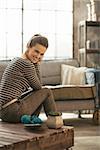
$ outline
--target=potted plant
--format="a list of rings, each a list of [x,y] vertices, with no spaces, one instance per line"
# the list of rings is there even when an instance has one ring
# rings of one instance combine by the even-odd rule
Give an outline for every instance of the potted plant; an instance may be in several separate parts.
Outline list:
[[[56,128],[61,128],[63,125],[62,113],[60,112],[55,112],[51,111],[53,112],[49,112],[47,120],[46,124],[47,123],[48,128],[53,128],[58,129]]]

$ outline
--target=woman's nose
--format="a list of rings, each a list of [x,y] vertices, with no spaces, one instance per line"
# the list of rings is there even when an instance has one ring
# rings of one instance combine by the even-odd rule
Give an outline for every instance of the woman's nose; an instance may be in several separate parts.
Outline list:
[[[41,58],[41,54],[39,52],[37,56],[39,58]]]

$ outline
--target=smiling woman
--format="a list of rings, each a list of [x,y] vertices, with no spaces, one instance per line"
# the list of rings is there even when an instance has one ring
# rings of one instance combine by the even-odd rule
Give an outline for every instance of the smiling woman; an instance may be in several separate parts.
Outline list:
[[[42,59],[48,47],[48,42],[47,38],[42,36],[38,34],[36,34],[36,36],[35,34],[27,44],[27,49],[23,55],[22,57],[25,59],[29,59],[30,61],[34,63],[38,63],[41,62]]]
[[[54,99],[51,90],[46,88],[42,88],[41,82],[40,75],[39,65],[48,47],[48,41],[46,37],[39,35],[34,35],[28,43],[27,46],[25,53],[23,53],[21,57],[14,58],[9,64],[6,68],[3,74],[0,84],[0,104],[1,108],[0,109],[1,117],[3,121],[12,122],[19,122],[21,121],[21,117],[26,114],[29,115],[34,115],[38,116],[40,113],[42,106],[44,107],[44,111],[48,117],[49,112],[52,111],[57,111]]]
[[[47,49],[43,46],[39,44],[36,44],[34,47],[30,48],[26,51],[25,56],[26,57],[30,60],[31,60],[31,62],[35,63],[39,63],[42,59],[46,50]]]

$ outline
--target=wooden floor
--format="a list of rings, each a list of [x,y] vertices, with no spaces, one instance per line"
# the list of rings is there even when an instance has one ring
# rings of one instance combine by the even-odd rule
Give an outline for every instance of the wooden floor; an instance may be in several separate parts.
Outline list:
[[[45,124],[40,127],[32,129],[29,129],[25,128],[23,124],[12,124],[1,122],[0,123],[0,150],[41,150],[63,150],[65,147],[66,149],[73,146],[74,144],[74,131],[73,127],[65,126],[62,127],[62,129],[48,129],[46,125]]]

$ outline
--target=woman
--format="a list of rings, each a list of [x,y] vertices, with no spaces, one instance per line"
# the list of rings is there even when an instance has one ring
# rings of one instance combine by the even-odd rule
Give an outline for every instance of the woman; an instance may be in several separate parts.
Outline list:
[[[51,90],[46,88],[42,88],[40,78],[40,74],[39,65],[48,47],[48,41],[46,37],[39,35],[34,35],[27,44],[27,48],[25,52],[26,53],[23,53],[21,57],[14,58],[8,65],[5,70],[3,74],[2,79],[0,85],[0,92],[1,118],[3,121],[12,122],[20,122],[21,116],[25,114],[29,115],[33,115],[33,114],[38,116],[40,112],[42,105],[44,108],[44,110],[47,116],[50,111],[56,111],[56,107],[53,96]]]

